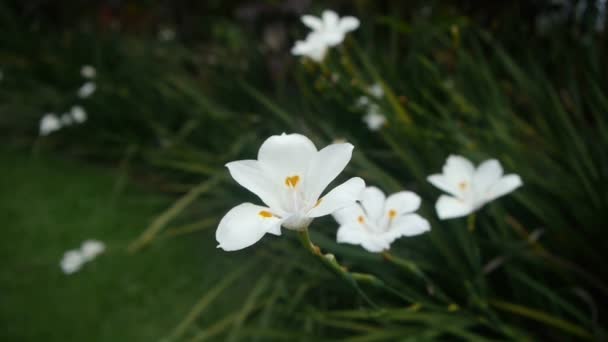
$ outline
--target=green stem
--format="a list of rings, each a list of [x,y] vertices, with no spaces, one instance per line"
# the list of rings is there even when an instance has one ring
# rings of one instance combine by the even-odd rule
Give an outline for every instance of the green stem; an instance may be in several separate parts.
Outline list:
[[[587,339],[592,339],[593,335],[583,328],[575,324],[553,316],[547,313],[521,305],[495,299],[489,300],[489,304],[501,310],[540,322],[576,336]]]
[[[302,244],[311,254],[319,259],[322,263],[352,286],[355,290],[372,308],[377,309],[379,308],[363,291],[359,286],[357,282],[375,283],[378,279],[371,275],[355,273],[349,273],[346,268],[338,263],[333,254],[323,254],[318,246],[314,245],[310,239],[309,233],[307,228],[304,229],[299,231],[298,232],[299,237]]]
[[[476,214],[474,213],[473,213],[469,215],[467,219],[467,226],[470,233],[471,231],[471,233],[475,231],[476,218]]]
[[[416,276],[423,280],[437,295],[440,299],[451,305],[456,303],[447,296],[443,290],[436,285],[434,283],[413,261],[407,260],[396,256],[387,251],[386,251],[381,254],[385,260],[403,269],[408,272],[412,273]]]

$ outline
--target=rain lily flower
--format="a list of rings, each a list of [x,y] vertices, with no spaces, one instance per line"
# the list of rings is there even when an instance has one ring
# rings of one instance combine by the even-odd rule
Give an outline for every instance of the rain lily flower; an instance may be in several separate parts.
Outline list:
[[[96,75],[96,70],[93,66],[89,65],[83,65],[81,68],[80,72],[82,77],[89,79],[91,79],[95,77]]]
[[[77,123],[84,123],[87,119],[87,114],[85,110],[80,106],[73,106],[70,111],[71,116],[73,120]]]
[[[421,200],[419,196],[409,191],[401,191],[386,197],[382,191],[375,187],[367,187],[361,194],[360,203],[336,211],[333,216],[340,225],[337,234],[337,242],[360,245],[367,250],[375,253],[384,251],[389,249],[391,243],[399,237],[418,235],[430,230],[429,221],[414,213],[420,206]]]
[[[86,98],[93,94],[95,92],[96,88],[96,84],[93,82],[88,82],[84,83],[79,89],[77,93],[80,98]]]
[[[476,168],[469,160],[461,156],[450,155],[443,167],[443,173],[429,176],[427,180],[436,187],[450,194],[452,196],[441,195],[436,204],[436,210],[440,219],[447,219],[465,216],[479,209],[488,202],[511,192],[523,184],[521,178],[515,174],[503,175],[503,170],[500,163],[494,159],[486,160]]]
[[[65,252],[61,261],[60,266],[62,270],[65,274],[71,274],[79,270],[86,261],[83,257],[79,250],[70,250]]]
[[[347,33],[356,30],[360,24],[357,18],[350,16],[340,18],[337,13],[331,10],[325,10],[320,18],[310,15],[305,15],[301,17],[303,23],[313,31],[307,35],[305,41],[297,41],[291,53],[295,55],[302,55],[310,58],[318,62],[322,61],[329,47],[337,46],[342,43]]]
[[[305,230],[314,218],[325,216],[354,203],[366,185],[361,178],[355,177],[336,187],[321,198],[325,189],[342,171],[350,160],[352,155],[353,145],[348,143],[332,144],[318,151],[311,140],[301,134],[283,134],[269,137],[262,145],[258,152],[257,160],[241,160],[225,164],[235,181],[258,196],[265,206],[256,205],[251,203],[243,203],[231,209],[220,221],[216,234],[219,248],[229,251],[239,250],[252,245],[258,241],[267,233],[281,235],[281,226],[293,230]]]
[[[90,261],[97,257],[97,256],[105,251],[105,245],[103,242],[96,240],[87,240],[82,243],[81,247],[80,252],[85,261]]]
[[[45,136],[55,131],[59,130],[62,126],[59,118],[53,113],[46,113],[42,118],[40,122],[39,129],[39,133],[41,136]]]

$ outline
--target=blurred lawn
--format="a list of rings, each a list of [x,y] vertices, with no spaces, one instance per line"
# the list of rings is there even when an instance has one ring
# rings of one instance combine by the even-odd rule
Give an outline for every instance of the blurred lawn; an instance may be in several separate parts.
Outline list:
[[[169,199],[127,185],[119,196],[114,190],[118,176],[116,172],[98,169],[44,155],[36,157],[4,151],[0,153],[0,205],[4,225],[0,248],[3,265],[0,271],[0,341],[146,341],[157,340],[172,330],[192,306],[192,301],[200,296],[205,285],[212,285],[216,280],[206,276],[222,277],[219,271],[208,272],[204,269],[218,267],[212,262],[202,262],[216,251],[212,231],[160,240],[149,248],[134,255],[126,254],[126,246],[149,222],[159,212],[170,203]],[[89,238],[103,239],[108,249],[105,253],[73,275],[64,275],[59,268],[59,262],[65,250],[78,247],[82,241]]]

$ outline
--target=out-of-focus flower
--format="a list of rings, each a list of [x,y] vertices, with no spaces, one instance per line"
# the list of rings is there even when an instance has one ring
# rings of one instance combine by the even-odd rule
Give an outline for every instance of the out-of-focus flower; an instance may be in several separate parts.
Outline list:
[[[158,32],[158,39],[163,42],[166,42],[174,40],[176,36],[176,33],[174,29],[169,27],[162,27]]]
[[[371,104],[366,115],[363,118],[363,120],[371,131],[376,131],[383,127],[386,123],[386,117],[380,113],[380,107],[375,104]]]
[[[62,126],[59,118],[53,113],[48,113],[44,115],[40,121],[39,129],[39,133],[41,136],[45,136],[60,129],[61,129]]]
[[[71,274],[79,270],[86,261],[79,250],[70,250],[65,252],[61,261],[60,266],[62,270],[65,274]]]
[[[503,175],[502,165],[495,159],[486,160],[476,168],[470,161],[461,156],[450,155],[443,167],[443,173],[429,176],[427,180],[436,187],[448,193],[453,196],[441,195],[436,204],[436,210],[440,219],[448,219],[466,216],[480,208],[488,202],[512,192],[523,184],[521,178],[515,174]]]
[[[76,105],[71,108],[70,113],[73,120],[77,123],[84,123],[87,119],[87,114],[83,107],[79,106]]]
[[[85,261],[90,261],[96,258],[97,256],[105,251],[105,245],[103,242],[96,240],[87,240],[82,243],[80,251]]]
[[[317,62],[321,62],[324,58],[328,48],[341,44],[347,33],[356,30],[360,24],[357,18],[350,16],[340,18],[337,13],[331,10],[325,10],[320,17],[309,15],[305,15],[301,17],[303,23],[312,30],[307,36],[305,40],[296,42],[292,50],[292,54],[304,56],[308,57]]]
[[[89,82],[84,83],[79,89],[77,93],[80,98],[86,98],[88,97],[94,93],[96,89],[96,84],[93,82],[89,81]]]
[[[229,251],[239,250],[252,245],[258,241],[267,233],[281,235],[281,225],[289,230],[305,230],[314,218],[324,216],[355,203],[366,184],[361,178],[355,177],[334,188],[321,198],[321,195],[332,180],[338,176],[351,159],[353,145],[348,143],[340,144],[332,144],[318,151],[311,140],[300,134],[283,134],[269,137],[260,147],[257,160],[244,160],[231,162],[226,165],[231,175],[238,183],[258,196],[267,206],[260,206],[249,203],[240,204],[229,211],[220,221],[216,234],[219,248]]]
[[[62,126],[68,126],[72,124],[74,122],[70,113],[63,113],[60,118],[60,122]]]
[[[82,77],[89,79],[95,78],[96,74],[96,70],[93,66],[89,65],[83,65],[81,68],[80,72]]]
[[[362,192],[360,202],[346,208],[337,211],[332,215],[340,225],[337,234],[337,242],[360,245],[370,252],[381,252],[389,249],[391,243],[399,237],[418,235],[430,230],[430,225],[427,220],[414,213],[420,206],[421,201],[419,196],[412,192],[406,191],[399,192],[386,197],[382,191],[375,187],[368,187]]]
[[[379,99],[383,97],[384,96],[384,92],[382,87],[380,84],[376,83],[375,84],[371,86],[367,89],[370,94],[377,99]]]

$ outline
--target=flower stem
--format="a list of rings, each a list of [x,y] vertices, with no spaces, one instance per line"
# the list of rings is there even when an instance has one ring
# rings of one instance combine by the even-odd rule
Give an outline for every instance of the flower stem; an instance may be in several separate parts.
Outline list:
[[[470,233],[471,231],[471,233],[475,231],[476,218],[476,214],[474,213],[473,213],[469,215],[467,219],[467,226]]]
[[[385,260],[413,274],[423,280],[430,289],[442,300],[451,305],[456,303],[447,296],[443,290],[436,285],[434,283],[413,261],[400,258],[394,255],[387,251],[386,251],[381,254]]]

